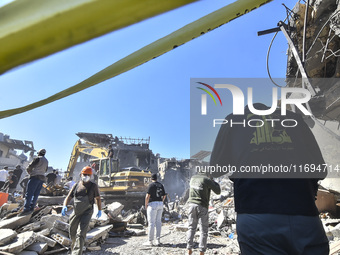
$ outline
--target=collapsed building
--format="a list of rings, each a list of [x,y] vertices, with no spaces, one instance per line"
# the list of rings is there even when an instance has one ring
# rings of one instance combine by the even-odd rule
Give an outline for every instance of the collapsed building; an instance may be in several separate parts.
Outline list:
[[[0,166],[1,170],[4,166],[9,166],[9,169],[14,169],[16,165],[21,165],[25,169],[29,163],[33,159],[33,155],[35,151],[34,146],[32,141],[13,139],[8,135],[4,134],[0,132]]]
[[[95,147],[102,147],[104,151],[110,144],[114,152],[114,158],[119,160],[119,168],[124,168],[133,167],[141,169],[149,170],[152,172],[157,172],[157,158],[149,147],[150,141],[150,137],[146,138],[114,137],[110,134],[88,133],[80,132],[76,134],[80,139],[85,147],[87,143]],[[83,167],[90,164],[90,160],[98,157],[97,155],[93,154],[87,150],[79,151],[80,152],[73,150],[70,161],[75,160],[77,161],[74,167],[73,174],[76,175],[80,172]],[[99,157],[103,157],[108,155],[99,155]],[[74,154],[79,153],[79,156]]]

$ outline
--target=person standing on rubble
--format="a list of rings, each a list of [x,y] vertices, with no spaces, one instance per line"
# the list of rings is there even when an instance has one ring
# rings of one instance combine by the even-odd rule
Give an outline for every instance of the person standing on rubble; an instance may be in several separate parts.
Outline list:
[[[207,173],[203,172],[199,172],[193,176],[190,181],[189,198],[187,203],[189,204],[188,219],[187,244],[188,255],[192,254],[193,245],[193,241],[197,227],[198,222],[199,223],[200,233],[200,238],[199,245],[200,255],[203,255],[206,250],[207,246],[207,242],[209,222],[209,215],[208,210],[211,190],[217,194],[221,194],[221,189],[219,184],[213,180],[211,176]]]
[[[4,186],[5,187],[6,185],[8,189],[8,193],[12,196],[12,199],[14,199],[14,193],[16,189],[16,187],[18,183],[18,179],[16,175],[15,175],[13,170],[11,170],[8,172],[9,174],[8,180]]]
[[[279,255],[329,255],[328,241],[315,202],[319,180],[326,178],[325,163],[318,145],[312,132],[299,114],[288,111],[283,116],[279,108],[269,115],[260,115],[252,114],[247,105],[243,115],[237,115],[231,114],[226,117],[226,122],[241,123],[251,123],[251,125],[222,125],[216,138],[210,161],[210,168],[221,169],[234,169],[229,178],[233,181],[235,209],[237,216],[236,229],[240,248],[242,255],[258,255],[262,254]],[[285,167],[301,165],[308,168],[313,166],[317,168],[321,167],[324,171],[286,171],[280,171],[244,172],[244,169],[255,169],[254,167],[265,166],[269,169],[281,169]],[[262,111],[269,110],[267,106],[258,103],[252,106],[257,110]],[[227,172],[214,172],[215,177],[221,176]]]
[[[46,151],[45,149],[40,149],[38,152],[38,156],[29,164],[26,171],[30,176],[30,178],[27,184],[27,188],[25,196],[24,210],[22,211],[20,215],[25,215],[33,212],[34,209],[38,199],[42,186],[45,181],[45,174],[48,168],[48,161],[45,157]]]
[[[22,177],[23,170],[20,165],[17,165],[15,169],[14,170],[14,176],[15,174],[19,182],[21,179],[21,175]]]
[[[1,170],[0,171],[0,189],[2,189],[4,185],[7,180],[8,176],[8,166],[3,166],[5,167]]]
[[[72,241],[71,250],[71,255],[79,255],[83,254],[83,249],[85,242],[86,235],[88,228],[93,212],[93,205],[95,201],[99,209],[98,210],[97,217],[100,218],[102,210],[101,205],[101,200],[99,190],[97,184],[90,181],[93,171],[90,166],[87,166],[82,169],[81,174],[81,180],[76,183],[72,188],[65,199],[63,205],[62,211],[62,215],[65,217],[68,203],[71,201],[72,197],[74,201],[73,208],[74,210],[70,216],[69,223],[69,234]]]
[[[160,245],[160,239],[162,223],[161,220],[162,219],[163,205],[166,195],[164,187],[161,183],[157,181],[157,175],[155,172],[151,177],[152,182],[149,184],[147,192],[145,199],[145,207],[147,211],[148,227],[148,239],[149,239],[146,243],[142,244],[148,246],[153,246],[154,234],[154,230],[156,226],[156,240],[155,245]]]

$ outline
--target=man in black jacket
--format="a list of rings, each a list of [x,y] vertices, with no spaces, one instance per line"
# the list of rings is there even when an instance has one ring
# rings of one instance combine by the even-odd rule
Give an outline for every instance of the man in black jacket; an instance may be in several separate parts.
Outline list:
[[[232,169],[230,178],[234,183],[235,209],[237,213],[237,230],[241,253],[247,255],[267,254],[276,255],[280,254],[295,255],[302,254],[309,255],[326,255],[329,251],[328,241],[321,222],[318,216],[318,211],[315,204],[315,199],[318,187],[318,181],[327,175],[323,157],[314,136],[300,115],[288,111],[286,116],[282,116],[278,109],[270,115],[258,116],[251,113],[247,106],[244,115],[230,115],[226,117],[228,125],[222,125],[216,139],[210,161],[210,165],[216,169]],[[262,104],[255,104],[254,108],[258,110],[265,110],[269,108]],[[308,172],[303,169],[319,167],[319,171]],[[226,172],[215,173],[214,177],[220,176]]]

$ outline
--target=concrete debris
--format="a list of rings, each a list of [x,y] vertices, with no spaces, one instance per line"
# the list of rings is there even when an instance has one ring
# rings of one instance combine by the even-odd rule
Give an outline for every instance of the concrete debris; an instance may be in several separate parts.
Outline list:
[[[47,228],[52,229],[54,225],[55,221],[56,221],[68,222],[68,218],[69,217],[63,216],[60,214],[56,215],[54,214],[52,215],[47,215],[42,217],[41,220],[41,221],[45,222],[45,224],[44,228]]]
[[[114,219],[118,217],[121,213],[124,207],[125,206],[118,202],[114,202],[108,205],[107,206],[108,213],[111,218]]]
[[[34,243],[35,239],[35,234],[33,231],[29,231],[27,232],[18,234],[17,236],[12,243],[2,246],[0,246],[0,251],[10,252],[11,253],[15,253],[15,254],[20,252],[29,246]]]
[[[53,228],[59,230],[66,232],[68,232],[69,228],[69,224],[59,220],[55,220],[54,225],[53,223]]]
[[[42,231],[37,232],[38,235],[47,236],[49,235],[51,231],[49,230],[51,229],[46,228],[44,229],[40,230]]]
[[[87,243],[88,244],[93,242],[104,236],[106,236],[110,230],[111,230],[113,226],[112,225],[108,225],[106,226],[100,226],[93,229],[89,232],[87,233],[85,243]]]
[[[41,220],[43,216],[47,215],[51,212],[52,208],[51,206],[46,206],[48,207],[44,207],[39,210],[38,211],[38,212],[33,215],[30,221],[33,222],[37,222]]]
[[[47,243],[37,242],[36,242],[32,244],[25,249],[28,251],[34,251],[38,253],[39,254],[43,254],[47,251],[48,247]]]
[[[25,232],[28,231],[36,231],[41,229],[45,224],[45,222],[41,221],[37,221],[39,222],[34,222],[30,224],[20,227],[17,231],[19,233]]]
[[[70,239],[62,234],[58,233],[54,234],[52,234],[51,237],[57,242],[63,246],[70,247],[72,243],[71,239]]]
[[[13,239],[17,237],[17,233],[14,231],[10,229],[0,229],[0,246],[3,245],[9,244]]]
[[[25,216],[14,217],[7,219],[1,220],[0,223],[0,229],[7,228],[11,229],[15,229],[22,226],[26,224],[30,221],[31,215],[27,215]]]
[[[19,255],[38,255],[38,253],[34,251],[21,251],[21,252],[17,254]]]
[[[45,243],[50,247],[56,247],[54,246],[58,243],[56,241],[52,239],[45,236],[41,235],[37,233],[36,237],[36,241],[40,242]]]
[[[36,254],[58,254],[65,255],[71,245],[71,241],[68,235],[68,216],[61,216],[60,211],[61,205],[54,205],[37,209],[32,215],[22,216],[8,212],[7,219],[0,220],[0,251],[15,254],[31,255]],[[89,253],[98,254],[110,251],[115,254],[146,254],[141,251],[142,243],[146,241],[142,236],[147,236],[147,221],[145,208],[124,210],[124,206],[117,202],[102,206],[102,215],[98,220],[96,216],[98,208],[95,209],[86,238],[85,247]],[[228,181],[220,180],[225,190],[219,195],[212,195],[209,205],[209,222],[208,247],[212,251],[208,254],[240,254],[237,238],[236,225],[236,215],[234,207],[233,190]],[[156,254],[182,254],[186,247],[185,238],[188,227],[188,211],[189,207],[181,197],[169,203],[164,208],[162,219],[163,223],[162,232],[162,245],[157,248],[153,247],[148,249],[158,249]],[[334,210],[330,213],[325,210],[320,216],[330,242],[331,254],[337,254],[340,250],[340,219],[334,218],[336,216]],[[319,194],[326,194],[333,199],[333,195],[323,192]],[[194,239],[197,240],[199,235],[198,230]],[[339,196],[335,195],[335,200],[339,202]],[[134,240],[129,243],[129,239]]]

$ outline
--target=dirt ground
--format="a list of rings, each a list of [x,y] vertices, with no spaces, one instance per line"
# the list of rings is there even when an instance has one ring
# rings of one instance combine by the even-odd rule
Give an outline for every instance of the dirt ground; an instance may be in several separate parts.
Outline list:
[[[119,255],[178,255],[186,254],[186,233],[175,230],[173,225],[167,224],[163,224],[162,228],[161,243],[163,243],[159,246],[148,247],[141,245],[147,241],[147,236],[136,236],[120,238],[108,238],[105,244],[102,244],[100,251],[87,251],[83,254],[92,255],[100,255],[104,254]],[[236,238],[231,239],[227,237],[209,235],[208,240],[208,248],[205,254],[214,254],[233,255],[240,254]],[[198,231],[194,239],[195,243],[195,248],[193,254],[199,254],[198,245],[199,237],[199,233]],[[65,255],[68,253],[59,253],[60,254]]]

